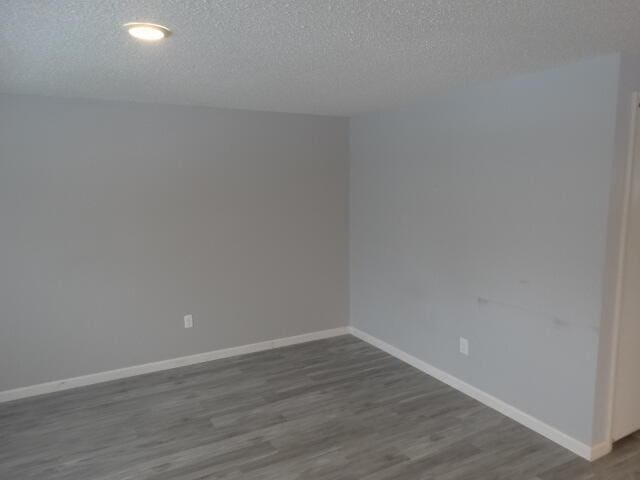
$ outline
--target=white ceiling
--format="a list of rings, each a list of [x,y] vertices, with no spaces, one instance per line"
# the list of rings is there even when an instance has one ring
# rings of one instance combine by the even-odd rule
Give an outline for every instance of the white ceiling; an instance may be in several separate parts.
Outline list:
[[[342,115],[406,104],[444,88],[508,76],[616,51],[640,53],[640,0],[218,0],[1,0],[0,5],[0,92],[129,100],[183,104],[200,104],[234,108]],[[168,25],[175,34],[160,45],[140,44],[129,37],[119,25],[131,21],[148,21]]]

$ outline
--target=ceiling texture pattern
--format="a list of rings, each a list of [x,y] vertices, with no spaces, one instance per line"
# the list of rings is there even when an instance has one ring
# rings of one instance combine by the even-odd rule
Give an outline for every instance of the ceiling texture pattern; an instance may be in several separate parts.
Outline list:
[[[524,73],[612,52],[640,53],[640,0],[203,0],[1,0],[0,5],[0,93],[10,93],[125,100],[320,114],[345,115],[408,104],[444,89]],[[129,37],[121,24],[133,21],[146,21],[167,25],[175,33],[161,44],[143,44]]]

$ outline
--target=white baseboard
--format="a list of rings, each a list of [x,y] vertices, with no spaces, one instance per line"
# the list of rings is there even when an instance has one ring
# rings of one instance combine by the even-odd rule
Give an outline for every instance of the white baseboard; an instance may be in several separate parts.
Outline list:
[[[588,460],[594,460],[611,452],[611,442],[605,442],[592,446],[583,443],[507,403],[437,368],[377,338],[354,327],[339,327],[337,328],[239,346],[154,362],[28,386],[0,392],[0,403],[124,378],[246,354],[343,335],[349,333],[403,361],[475,399]]]
[[[125,378],[143,374],[165,370],[244,354],[258,352],[301,343],[348,334],[348,327],[339,327],[332,329],[319,331],[234,347],[138,365],[44,383],[8,390],[0,392],[0,403],[43,394]]]
[[[591,447],[591,454],[589,460],[594,461],[608,454],[612,451],[613,446],[611,441],[605,441]]]
[[[562,432],[540,420],[497,398],[443,371],[373,336],[354,327],[348,327],[349,332],[355,336],[435,378],[523,425],[576,454],[588,460],[592,461],[605,455],[611,451],[611,442],[605,442],[592,446],[586,444]]]

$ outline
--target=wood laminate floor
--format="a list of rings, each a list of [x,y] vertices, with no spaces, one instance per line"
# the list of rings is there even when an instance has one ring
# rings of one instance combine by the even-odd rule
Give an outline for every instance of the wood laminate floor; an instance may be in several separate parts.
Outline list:
[[[472,480],[505,479],[532,480],[640,479],[640,436],[632,436],[619,443],[611,455],[591,464],[485,406],[350,335],[216,361],[8,403],[0,404],[0,479],[34,479],[237,480],[339,479],[396,480]]]

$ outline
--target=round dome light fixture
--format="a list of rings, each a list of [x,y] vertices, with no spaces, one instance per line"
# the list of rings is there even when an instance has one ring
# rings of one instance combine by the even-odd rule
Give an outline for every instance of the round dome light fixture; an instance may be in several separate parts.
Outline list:
[[[159,41],[169,36],[171,32],[167,27],[160,25],[151,23],[139,22],[130,22],[123,25],[123,27],[127,29],[128,33],[134,38],[148,42],[154,42]]]

